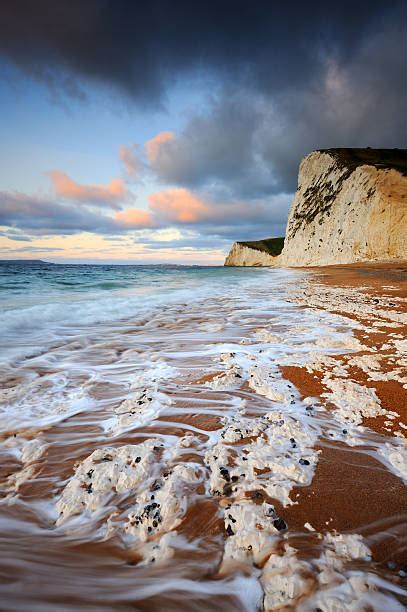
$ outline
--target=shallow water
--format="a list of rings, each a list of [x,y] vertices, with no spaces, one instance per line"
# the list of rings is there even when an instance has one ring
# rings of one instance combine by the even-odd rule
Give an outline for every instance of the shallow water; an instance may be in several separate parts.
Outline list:
[[[227,531],[229,515],[243,505],[252,515],[275,498],[283,508],[290,504],[293,485],[310,486],[318,459],[317,444],[330,444],[329,436],[343,442],[342,425],[316,401],[304,402],[295,388],[282,378],[279,367],[316,353],[327,356],[352,351],[352,322],[329,312],[297,306],[292,298],[309,275],[300,271],[185,267],[0,265],[1,350],[0,375],[1,478],[3,495],[0,507],[0,595],[6,610],[178,610],[254,610],[262,608],[264,591],[273,591],[265,606],[274,610],[275,592],[285,592],[285,601],[303,609],[328,609],[328,594],[349,609],[402,609],[403,590],[391,574],[359,554],[341,556],[333,546],[303,528],[299,571],[273,571],[271,579],[263,567],[268,555],[291,543],[291,529],[262,528],[259,557],[233,548],[238,536],[244,548],[256,536],[247,524],[238,524],[232,536]],[[156,439],[152,462],[146,464],[146,477],[122,489],[116,480],[92,507],[100,462],[94,463],[85,493],[82,479],[73,498],[83,509],[60,515],[58,509],[83,461],[98,449],[109,447],[112,458],[119,448],[141,444]],[[129,527],[128,515],[155,492],[157,479],[166,495],[163,523],[146,532]],[[359,451],[380,458],[384,470],[391,467],[378,452],[384,442],[380,435],[355,429]],[[337,560],[336,574],[323,584],[316,579],[328,550]],[[227,467],[236,482],[217,494],[216,488],[225,485],[217,470],[225,468],[214,449],[227,453]],[[349,594],[338,576],[361,577],[370,586],[364,590],[357,584]],[[374,526],[375,539],[383,531],[398,534],[404,519],[400,516],[390,524]],[[176,465],[190,469],[191,481],[175,480]],[[250,497],[261,488],[266,499],[262,507]],[[300,583],[303,572],[310,574],[306,587]],[[277,431],[277,412],[285,427]],[[182,501],[178,506],[171,506],[174,497]],[[283,517],[270,514],[271,523]],[[248,464],[243,474],[243,456]],[[268,464],[263,474],[258,466]],[[299,584],[300,599],[294,593]]]

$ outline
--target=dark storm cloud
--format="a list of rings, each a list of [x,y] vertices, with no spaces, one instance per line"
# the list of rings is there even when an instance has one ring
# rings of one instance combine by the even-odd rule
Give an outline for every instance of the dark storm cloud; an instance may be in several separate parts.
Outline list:
[[[238,227],[243,239],[281,233],[283,215],[272,195],[295,191],[299,160],[305,153],[318,148],[345,146],[404,147],[407,139],[405,112],[407,93],[407,2],[398,0],[387,2],[372,0],[329,2],[325,1],[293,2],[225,0],[221,1],[153,0],[137,2],[118,0],[72,0],[68,2],[49,0],[2,0],[0,18],[0,55],[32,78],[39,79],[68,96],[79,96],[89,83],[99,83],[119,92],[128,100],[151,107],[162,104],[166,92],[178,79],[209,75],[215,85],[210,109],[190,117],[181,133],[163,143],[150,166],[163,185],[180,186],[206,194],[212,202],[246,202],[253,212],[228,223],[227,218],[196,223],[205,235],[217,225],[221,236],[236,237]],[[103,232],[114,232],[117,225],[108,217],[59,205],[52,211],[42,202],[43,215],[49,227],[74,231],[73,227]],[[122,148],[122,158],[129,174],[137,172],[137,150]],[[39,227],[41,220],[21,214],[19,222]],[[267,205],[278,208],[270,217]],[[135,134],[129,134],[129,142],[134,142]],[[6,217],[14,221],[11,209]]]
[[[147,0],[140,2],[117,0],[72,0],[68,1],[42,0],[2,0],[0,23],[0,51],[22,69],[35,78],[49,79],[55,84],[60,74],[61,84],[69,94],[78,95],[74,77],[94,80],[119,87],[135,99],[156,101],[169,83],[180,74],[193,70],[208,70],[235,82],[243,80],[264,91],[280,89],[295,80],[299,86],[318,72],[324,53],[335,54],[342,62],[353,56],[362,39],[390,20],[399,18],[404,3],[398,1],[387,3],[371,0],[331,2],[322,1],[292,2],[233,0],[214,0],[210,2],[182,0]]]
[[[220,199],[240,197],[260,197],[270,192],[273,181],[270,168],[264,166],[256,153],[256,131],[262,120],[262,110],[255,95],[248,93],[224,91],[207,113],[192,117],[183,132],[173,139],[167,140],[160,145],[154,158],[150,160],[150,166],[163,183],[177,184],[196,189],[202,187],[209,188],[214,196]]]
[[[299,162],[305,154],[315,149],[335,147],[405,147],[407,139],[407,123],[405,119],[405,108],[407,97],[407,21],[398,23],[388,22],[386,28],[371,34],[360,42],[357,53],[345,62],[334,56],[325,56],[320,72],[300,87],[297,82],[287,83],[285,88],[271,93],[252,89],[225,86],[208,112],[192,117],[184,129],[177,137],[162,144],[151,166],[163,182],[181,184],[190,188],[206,187],[217,197],[237,197],[256,198],[283,191],[295,191]]]

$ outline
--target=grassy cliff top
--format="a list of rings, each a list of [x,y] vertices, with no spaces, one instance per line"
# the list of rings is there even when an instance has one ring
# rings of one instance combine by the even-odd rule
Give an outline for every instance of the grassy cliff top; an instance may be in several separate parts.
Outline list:
[[[276,238],[269,238],[261,240],[255,241],[238,241],[237,244],[256,250],[265,252],[273,256],[278,256],[282,251],[284,244],[284,237],[278,237]]]
[[[389,169],[393,168],[397,170],[402,174],[407,175],[407,149],[383,149],[361,148],[333,148],[329,149],[322,149],[317,152],[327,153],[334,157],[339,165],[348,168],[353,171],[358,167],[362,165],[370,165],[380,169]]]

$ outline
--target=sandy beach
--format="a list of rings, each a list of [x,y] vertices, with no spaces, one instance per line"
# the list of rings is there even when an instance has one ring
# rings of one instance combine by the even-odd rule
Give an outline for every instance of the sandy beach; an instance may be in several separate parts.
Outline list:
[[[1,557],[2,591],[13,609],[51,609],[54,604],[105,609],[176,610],[181,603],[186,610],[376,609],[401,610],[405,601],[406,558],[405,554],[407,430],[406,409],[406,280],[404,263],[388,265],[355,265],[292,271],[246,271],[239,296],[217,294],[191,303],[177,303],[104,329],[98,327],[53,344],[2,372],[2,410],[30,405],[31,419],[9,421],[2,433],[2,499],[0,507],[1,547],[13,551],[13,562]],[[55,392],[58,400],[50,414],[43,411]],[[261,282],[251,281],[250,274],[258,274]]]
[[[142,0],[2,0],[0,12],[1,119],[0,170],[0,612],[406,612],[407,596],[407,1],[313,2]]]

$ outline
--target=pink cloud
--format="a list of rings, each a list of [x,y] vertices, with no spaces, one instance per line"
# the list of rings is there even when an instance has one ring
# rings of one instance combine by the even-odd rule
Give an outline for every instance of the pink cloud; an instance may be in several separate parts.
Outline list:
[[[158,219],[171,222],[188,223],[193,223],[208,219],[211,215],[211,206],[200,199],[187,189],[178,188],[161,191],[150,195],[148,199],[150,209]]]
[[[57,196],[68,199],[88,203],[94,203],[112,208],[119,208],[117,202],[125,198],[126,192],[122,179],[112,179],[107,185],[84,185],[76,182],[63,172],[58,170],[55,170],[48,173],[52,183],[53,188]]]
[[[162,146],[166,143],[172,141],[176,138],[174,133],[169,131],[164,131],[159,133],[154,137],[145,143],[145,148],[149,161],[153,163],[156,161],[160,153]]]
[[[114,221],[123,229],[163,228],[173,225],[198,225],[219,224],[238,225],[243,222],[253,223],[258,219],[267,217],[272,209],[269,202],[252,203],[249,207],[246,202],[216,203],[205,199],[184,188],[172,188],[150,194],[148,198],[148,209],[129,208],[115,214]]]
[[[115,221],[123,228],[129,229],[133,229],[148,228],[154,227],[155,223],[150,211],[134,208],[130,208],[123,211],[117,212],[114,217]]]
[[[197,197],[192,193],[185,189],[177,188],[154,193],[149,196],[148,200],[149,206],[148,210],[134,208],[130,208],[116,213],[114,217],[115,221],[120,223],[122,227],[133,228],[161,227],[168,223],[177,223],[186,224],[195,223],[210,218],[213,214],[212,206]]]
[[[119,155],[120,159],[124,165],[127,174],[131,176],[135,176],[139,174],[140,168],[140,161],[135,151],[137,145],[130,147],[123,145],[121,145],[119,149]]]

